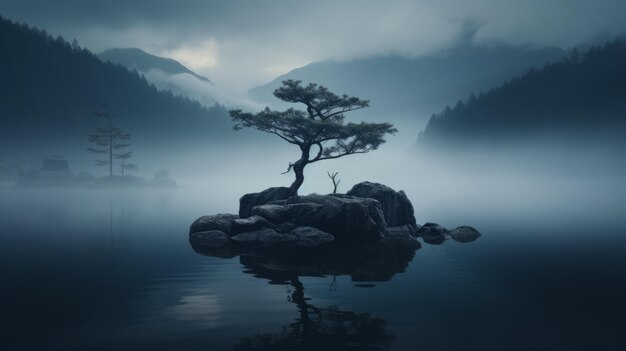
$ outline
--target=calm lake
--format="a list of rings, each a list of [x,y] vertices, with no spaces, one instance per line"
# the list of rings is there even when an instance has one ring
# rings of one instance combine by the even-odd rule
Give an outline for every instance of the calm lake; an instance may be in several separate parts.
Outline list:
[[[424,244],[416,251],[390,249],[365,253],[351,262],[351,257],[335,257],[321,266],[304,262],[295,268],[288,263],[196,251],[188,242],[188,227],[199,215],[237,211],[238,195],[187,190],[128,190],[0,189],[0,247],[2,350],[195,350],[296,349],[305,343],[309,349],[459,350],[466,349],[535,350],[626,350],[626,227],[624,223],[625,193],[621,181],[601,189],[575,187],[528,192],[518,187],[515,194],[476,191],[436,197],[436,190],[404,188],[416,207],[417,222],[436,221],[445,226],[472,225],[484,234],[476,241],[464,244],[450,240],[440,245]]]

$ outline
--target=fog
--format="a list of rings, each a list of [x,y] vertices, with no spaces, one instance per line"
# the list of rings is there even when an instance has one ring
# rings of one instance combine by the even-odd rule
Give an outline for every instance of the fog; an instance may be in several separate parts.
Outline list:
[[[511,221],[511,225],[527,225],[534,222],[544,225],[589,225],[592,221],[616,220],[626,204],[626,185],[623,181],[624,168],[609,160],[599,162],[599,154],[582,155],[578,153],[570,154],[568,159],[552,157],[539,151],[549,149],[546,145],[527,147],[525,153],[515,150],[497,152],[485,150],[454,154],[430,150],[426,152],[398,135],[398,141],[393,137],[377,151],[311,164],[305,170],[305,181],[299,192],[325,194],[332,192],[332,183],[326,172],[339,172],[340,183],[338,191],[344,193],[359,182],[366,181],[383,183],[397,190],[404,190],[414,204],[418,222],[436,221],[451,226],[465,224]],[[174,154],[150,154],[147,148],[138,147],[136,154],[141,169],[136,175],[149,178],[160,169],[167,169],[179,186],[172,189],[128,189],[134,200],[155,197],[183,199],[190,216],[220,212],[237,212],[239,197],[246,193],[257,192],[272,186],[288,186],[294,179],[293,173],[283,174],[289,163],[298,159],[300,153],[297,148],[269,135],[261,135],[265,141],[242,142],[238,145],[194,145],[180,146]],[[39,191],[54,197],[63,197],[76,192],[83,192],[95,201],[113,191],[119,193],[126,192],[122,190],[60,188],[51,194],[49,189],[24,189],[16,191]],[[86,170],[97,176],[105,176],[106,170],[93,167],[82,167],[69,158],[71,171]],[[243,132],[244,137],[254,134]]]

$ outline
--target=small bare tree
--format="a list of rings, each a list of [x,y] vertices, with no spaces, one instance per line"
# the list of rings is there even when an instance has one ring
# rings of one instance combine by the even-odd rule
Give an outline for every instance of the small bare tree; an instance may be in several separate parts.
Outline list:
[[[327,172],[329,178],[332,180],[334,189],[333,188],[333,193],[334,195],[337,191],[338,186],[340,182],[340,179],[336,179],[337,176],[339,172],[332,173],[332,174],[329,172]]]

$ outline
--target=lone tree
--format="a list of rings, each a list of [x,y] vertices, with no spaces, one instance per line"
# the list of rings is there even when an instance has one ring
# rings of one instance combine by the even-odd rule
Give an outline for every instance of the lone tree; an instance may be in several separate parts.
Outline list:
[[[127,164],[126,160],[132,157],[132,152],[126,152],[125,149],[131,145],[125,141],[130,139],[131,135],[114,126],[112,122],[112,115],[107,105],[102,105],[100,109],[94,113],[95,115],[106,120],[106,127],[96,128],[94,133],[88,136],[89,141],[95,145],[95,147],[89,147],[88,151],[98,154],[106,155],[106,159],[99,159],[95,161],[95,166],[109,166],[109,176],[113,176],[113,159],[121,159],[121,172],[124,176],[125,169],[130,170],[134,170],[138,167],[133,164]],[[116,152],[116,150],[121,150],[121,152]]]
[[[303,86],[300,80],[285,80],[279,88],[274,91],[274,96],[286,102],[304,104],[306,111],[296,110],[292,108],[285,111],[274,111],[267,108],[255,114],[234,110],[230,110],[230,115],[235,124],[234,130],[250,127],[277,136],[291,144],[297,145],[301,151],[301,156],[296,162],[290,162],[287,170],[284,174],[293,170],[295,174],[295,179],[290,188],[293,195],[297,195],[298,190],[304,181],[304,168],[309,164],[324,160],[334,159],[349,155],[364,153],[377,149],[384,141],[385,134],[394,134],[398,131],[389,123],[344,123],[346,112],[362,109],[369,106],[369,101],[346,95],[339,96],[331,92],[326,88],[313,83]]]

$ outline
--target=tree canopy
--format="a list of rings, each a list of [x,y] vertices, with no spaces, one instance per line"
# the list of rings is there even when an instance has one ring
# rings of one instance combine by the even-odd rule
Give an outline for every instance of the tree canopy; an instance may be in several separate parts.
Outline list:
[[[389,123],[345,122],[345,113],[369,107],[369,101],[346,95],[338,95],[330,91],[325,87],[312,83],[305,86],[298,80],[287,80],[282,82],[282,86],[274,91],[274,96],[286,102],[304,104],[306,111],[291,108],[284,111],[275,111],[267,108],[257,113],[244,112],[240,110],[231,110],[230,115],[235,124],[235,129],[252,128],[275,135],[291,144],[297,145],[302,152],[301,156],[297,161],[290,163],[286,172],[294,171],[296,179],[291,186],[292,191],[295,195],[304,181],[303,168],[308,164],[324,160],[334,159],[349,155],[364,153],[375,150],[383,143],[386,134],[394,134],[398,131]]]

